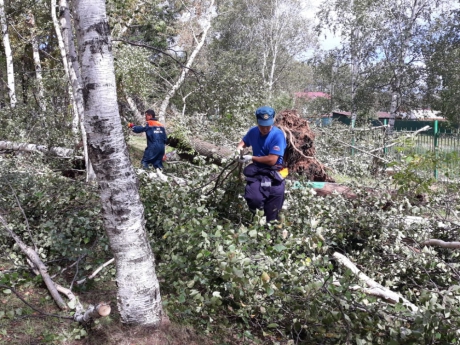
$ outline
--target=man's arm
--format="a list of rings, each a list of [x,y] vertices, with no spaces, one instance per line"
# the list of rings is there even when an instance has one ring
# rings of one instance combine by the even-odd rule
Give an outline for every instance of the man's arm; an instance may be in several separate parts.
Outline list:
[[[271,166],[275,165],[279,157],[278,155],[272,154],[268,154],[270,155],[260,157],[254,156],[252,157],[252,161],[255,162],[268,165]]]
[[[252,156],[252,161],[255,162],[272,166],[273,165],[275,165],[279,157],[279,156],[274,154],[270,154],[266,156],[256,157],[258,156]],[[247,147],[242,139],[239,144],[237,146],[237,150],[238,152],[242,149]]]
[[[147,127],[142,126],[138,125],[133,127],[132,128],[133,132],[136,133],[141,133],[146,131]]]
[[[242,139],[239,144],[237,146],[237,151],[243,150],[242,149],[247,147]]]

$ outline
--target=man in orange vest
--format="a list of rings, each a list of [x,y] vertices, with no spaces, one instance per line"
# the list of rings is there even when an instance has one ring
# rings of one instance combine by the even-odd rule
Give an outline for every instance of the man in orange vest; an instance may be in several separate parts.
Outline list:
[[[145,149],[141,164],[144,169],[149,169],[150,164],[157,169],[163,169],[162,161],[165,154],[165,146],[167,142],[167,135],[163,125],[155,119],[155,112],[151,109],[149,109],[145,112],[146,126],[136,126],[130,122],[128,125],[133,131],[135,133],[140,133],[145,132],[147,140],[147,148]]]

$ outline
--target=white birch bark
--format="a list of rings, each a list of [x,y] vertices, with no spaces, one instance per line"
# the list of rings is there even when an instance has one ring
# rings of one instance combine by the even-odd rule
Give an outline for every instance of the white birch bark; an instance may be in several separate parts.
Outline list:
[[[452,249],[459,249],[460,247],[460,242],[456,241],[448,242],[442,240],[436,239],[429,239],[420,243],[420,246],[438,246],[443,248]]]
[[[74,37],[71,25],[70,14],[67,0],[60,0],[59,7],[62,41],[64,48],[64,53],[63,60],[66,60],[66,64],[68,68],[68,74],[71,85],[72,94],[74,103],[74,122],[76,121],[80,123],[80,129],[84,152],[86,171],[86,178],[87,182],[96,181],[96,176],[89,156],[86,131],[84,124],[84,103],[81,76],[81,72],[74,43]],[[52,0],[55,4],[55,0]]]
[[[74,151],[71,149],[60,147],[48,147],[44,145],[39,145],[27,143],[21,143],[6,141],[0,141],[0,150],[10,150],[17,151],[36,152],[49,153],[59,157],[68,158],[73,157]]]
[[[9,39],[8,28],[5,11],[4,4],[4,0],[0,0],[0,22],[2,31],[4,50],[5,48],[5,54],[7,65],[6,67],[7,71],[7,82],[11,107],[14,108],[17,102],[15,88],[14,69],[12,52]]]
[[[125,98],[131,110],[134,114],[135,118],[138,123],[143,123],[145,120],[145,118],[141,113],[137,107],[137,106],[133,98],[129,95],[125,89],[123,89],[123,93],[125,94]]]
[[[165,123],[165,116],[167,107],[169,106],[170,100],[176,93],[177,91],[182,85],[196,57],[200,51],[204,44],[206,40],[208,32],[211,26],[212,17],[212,13],[214,9],[214,0],[211,0],[206,14],[204,19],[203,30],[201,37],[194,49],[181,73],[178,79],[171,89],[169,90],[161,104],[158,115],[160,123]]]
[[[154,257],[148,241],[145,229],[144,209],[139,197],[137,177],[130,161],[123,134],[117,101],[116,88],[110,33],[106,15],[105,0],[76,0],[75,5],[74,17],[81,64],[81,72],[85,111],[85,127],[87,132],[89,153],[98,180],[104,225],[114,257],[117,271],[116,278],[118,289],[117,300],[122,322],[127,324],[159,326],[162,316],[162,310],[158,279],[155,272]]]
[[[39,43],[37,39],[36,30],[36,26],[34,14],[30,12],[28,15],[28,19],[27,23],[31,29],[31,40],[32,52],[35,70],[36,80],[38,92],[37,96],[39,105],[42,111],[46,111],[46,103],[44,100],[44,89],[43,84],[42,69],[39,51]]]
[[[41,275],[50,293],[55,301],[61,309],[65,310],[67,307],[65,303],[62,299],[58,292],[54,283],[50,277],[47,268],[41,260],[40,257],[34,249],[26,245],[22,240],[8,225],[5,219],[0,215],[0,222],[4,228],[14,240],[23,253],[27,256],[34,269],[36,269],[37,273]]]
[[[74,98],[73,93],[71,82],[71,78],[68,65],[67,59],[67,55],[64,43],[60,25],[56,13],[56,0],[51,0],[51,15],[53,22],[55,30],[59,48],[63,64],[65,74],[69,81],[69,95],[72,101],[73,107],[73,112],[72,131],[77,139],[79,123],[79,115],[77,109],[76,103]]]
[[[337,252],[332,255],[337,261],[349,269],[356,276],[368,286],[368,288],[360,287],[358,288],[367,294],[375,296],[383,299],[388,301],[392,303],[397,303],[401,302],[413,312],[416,312],[420,309],[415,305],[402,296],[395,292],[394,292],[378,283],[373,280],[356,267],[356,265],[352,262],[345,256]]]

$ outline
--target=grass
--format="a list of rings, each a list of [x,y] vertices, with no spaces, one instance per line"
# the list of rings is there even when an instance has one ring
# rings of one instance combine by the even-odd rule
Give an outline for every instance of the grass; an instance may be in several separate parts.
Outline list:
[[[130,134],[127,144],[128,144],[128,150],[132,163],[136,167],[140,167],[140,162],[142,159],[144,151],[146,147],[146,139],[144,133],[140,134]],[[170,152],[175,149],[166,145],[166,153]]]
[[[140,167],[140,162],[142,159],[144,151],[146,147],[146,139],[144,134],[133,134],[129,136],[129,139],[127,143],[128,145],[128,150],[131,160],[132,164],[136,167]]]

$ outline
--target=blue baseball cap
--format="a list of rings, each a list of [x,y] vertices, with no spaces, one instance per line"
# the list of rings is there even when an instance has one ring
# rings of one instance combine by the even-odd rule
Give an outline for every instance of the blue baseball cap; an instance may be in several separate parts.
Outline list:
[[[257,119],[258,125],[263,126],[270,126],[274,124],[275,111],[274,109],[268,106],[264,106],[259,108],[258,108],[255,113]]]

